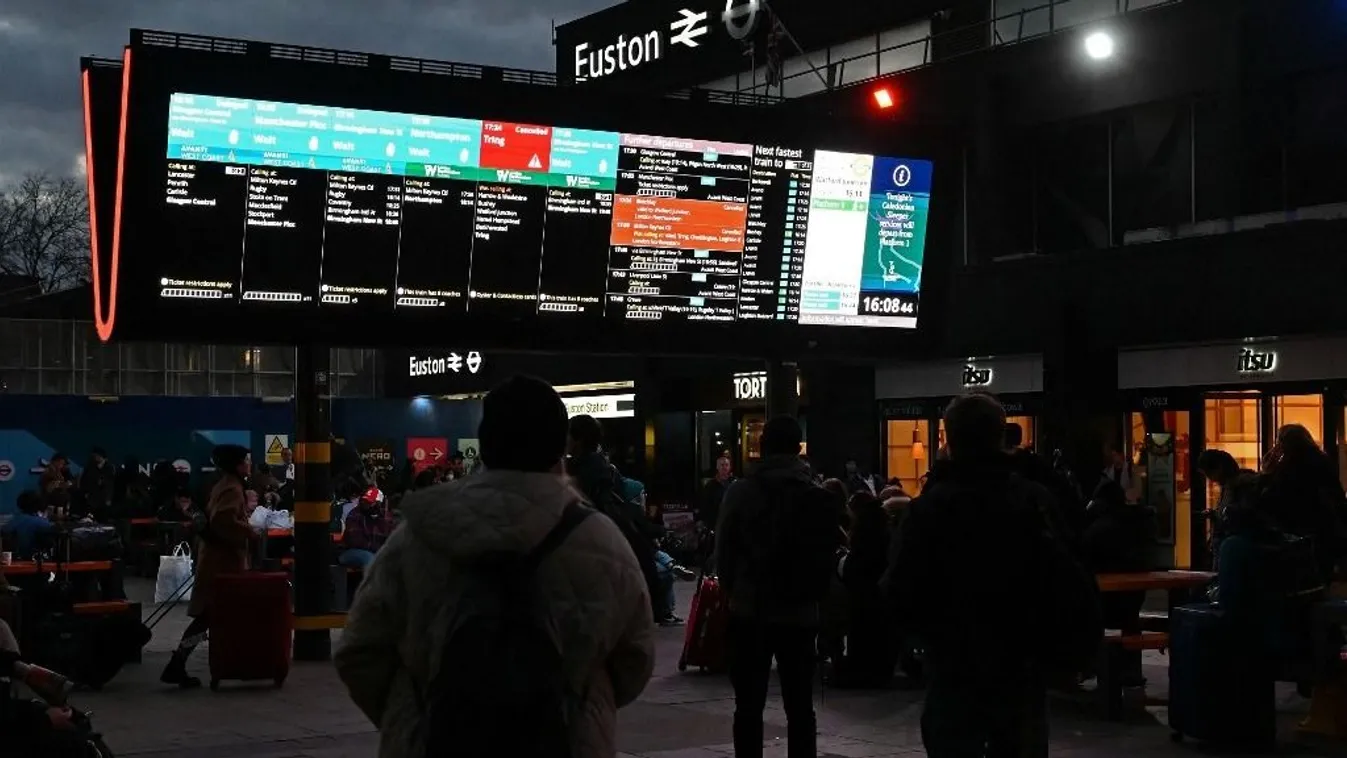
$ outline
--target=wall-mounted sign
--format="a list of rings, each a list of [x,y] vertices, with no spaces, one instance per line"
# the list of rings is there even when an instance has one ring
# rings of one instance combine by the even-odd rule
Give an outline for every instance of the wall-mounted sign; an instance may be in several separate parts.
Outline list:
[[[732,376],[733,388],[733,396],[736,401],[758,401],[767,399],[767,372],[750,372],[737,374]]]
[[[479,351],[471,351],[464,354],[452,352],[445,355],[421,357],[415,355],[409,356],[409,377],[430,376],[461,373],[476,374],[483,366],[483,357]]]
[[[662,59],[676,46],[691,49],[699,48],[712,31],[711,12],[683,7],[676,10],[666,23],[657,21],[655,28],[634,34],[624,33],[603,44],[582,42],[573,46],[573,81],[578,82],[591,81],[620,72],[625,72]],[[726,0],[719,17],[727,36],[736,41],[747,41],[757,29],[762,14],[760,0]]]
[[[1261,351],[1251,348],[1242,348],[1238,356],[1237,371],[1241,374],[1266,374],[1275,372],[1277,365],[1277,353],[1273,351]]]
[[[394,452],[394,442],[390,439],[382,438],[370,439],[360,439],[356,444],[357,452],[364,463],[378,472],[385,475],[391,473],[395,467]]]
[[[980,367],[971,363],[965,365],[962,374],[962,387],[969,389],[976,389],[988,387],[993,383],[994,375],[994,370],[990,367]]]
[[[635,416],[635,393],[602,395],[575,397],[562,397],[569,417],[588,415],[597,419],[602,418],[629,418]]]

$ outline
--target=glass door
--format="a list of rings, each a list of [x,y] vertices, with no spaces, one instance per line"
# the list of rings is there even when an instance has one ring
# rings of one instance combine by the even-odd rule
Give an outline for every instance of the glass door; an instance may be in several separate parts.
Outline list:
[[[897,479],[908,494],[914,496],[919,495],[925,474],[929,471],[932,452],[929,448],[931,423],[927,420],[915,419],[891,419],[886,422],[885,435],[886,452],[885,461],[885,480]]]
[[[762,433],[766,420],[766,415],[762,413],[744,413],[740,422],[740,459],[743,463],[743,470],[748,471],[751,465],[762,457],[761,442]]]

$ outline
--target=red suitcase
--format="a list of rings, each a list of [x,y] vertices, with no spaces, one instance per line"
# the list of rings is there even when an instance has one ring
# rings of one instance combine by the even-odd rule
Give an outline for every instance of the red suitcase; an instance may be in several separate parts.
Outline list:
[[[209,665],[212,690],[218,690],[221,679],[248,681],[272,680],[279,688],[288,676],[291,658],[293,623],[289,575],[284,572],[218,575],[212,588],[209,637]]]
[[[678,664],[678,671],[684,671],[691,665],[707,671],[719,672],[726,669],[726,641],[729,617],[728,603],[718,579],[713,576],[704,576],[700,582],[691,604],[683,651]]]

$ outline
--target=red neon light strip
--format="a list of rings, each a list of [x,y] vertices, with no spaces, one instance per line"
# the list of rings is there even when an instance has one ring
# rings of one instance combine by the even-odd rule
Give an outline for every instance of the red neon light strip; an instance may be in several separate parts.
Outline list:
[[[130,76],[131,72],[131,48],[124,49],[116,181],[109,286],[108,309],[104,318],[100,265],[95,188],[90,75],[87,69],[83,74],[87,190],[90,215],[91,237],[91,252],[95,327],[101,341],[106,342],[112,338],[116,317],[123,200],[123,192]]]

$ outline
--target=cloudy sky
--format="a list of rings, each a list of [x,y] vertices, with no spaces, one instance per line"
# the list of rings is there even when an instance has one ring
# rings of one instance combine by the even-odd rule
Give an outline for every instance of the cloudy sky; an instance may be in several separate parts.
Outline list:
[[[0,186],[29,171],[69,174],[83,171],[78,59],[84,55],[118,57],[132,27],[274,41],[438,59],[553,70],[554,55],[549,36],[552,21],[563,23],[619,1],[615,0],[1,0],[0,5]]]

